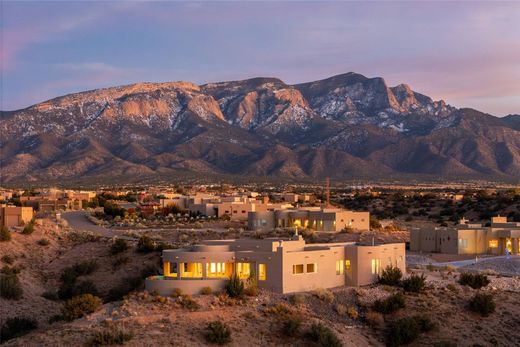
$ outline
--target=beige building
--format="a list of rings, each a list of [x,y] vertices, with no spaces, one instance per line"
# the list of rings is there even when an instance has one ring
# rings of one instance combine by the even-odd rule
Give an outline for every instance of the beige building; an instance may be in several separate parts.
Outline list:
[[[389,265],[398,266],[405,273],[405,243],[369,245],[350,243],[306,244],[301,236],[296,236],[290,239],[238,240],[223,240],[205,241],[201,244],[184,249],[167,250],[163,251],[163,276],[151,276],[146,281],[146,289],[151,292],[157,291],[161,295],[171,295],[177,288],[187,294],[198,294],[204,286],[217,290],[222,290],[232,274],[237,273],[240,278],[247,279],[254,275],[259,287],[282,293],[309,291],[318,288],[330,288],[342,286],[358,286],[374,283],[384,268]]]
[[[0,205],[0,224],[7,227],[11,227],[20,226],[25,224],[29,222],[33,219],[33,207],[20,207],[8,205]]]
[[[520,254],[520,223],[508,222],[506,217],[497,216],[492,218],[490,226],[483,226],[482,224],[468,223],[463,220],[454,228],[415,229],[410,231],[410,250],[422,252],[436,252],[450,254],[487,254],[500,255],[508,253],[511,254]]]
[[[351,228],[357,230],[369,230],[369,212],[358,212],[332,208],[310,207],[295,209],[278,209],[271,211],[263,211],[249,213],[248,218],[248,228],[251,230],[270,230],[274,228],[287,228],[291,227],[307,229],[306,228],[318,231],[339,231],[347,228]]]

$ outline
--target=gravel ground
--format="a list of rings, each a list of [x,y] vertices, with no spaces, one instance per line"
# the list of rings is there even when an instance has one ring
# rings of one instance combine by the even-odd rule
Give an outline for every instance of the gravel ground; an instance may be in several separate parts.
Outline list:
[[[432,263],[436,263],[437,262],[433,259],[429,257],[423,255],[409,254],[407,255],[406,256],[406,264],[409,265],[416,265],[418,264],[423,265],[427,265]]]
[[[482,260],[475,264],[465,266],[460,268],[461,271],[466,270],[470,270],[483,271],[490,270],[490,272],[495,272],[503,275],[510,276],[520,276],[520,257],[512,257],[508,259],[504,258],[498,259]]]

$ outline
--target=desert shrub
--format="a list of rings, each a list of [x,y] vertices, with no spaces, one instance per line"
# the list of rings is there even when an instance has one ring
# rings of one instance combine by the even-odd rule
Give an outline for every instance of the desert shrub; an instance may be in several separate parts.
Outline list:
[[[331,303],[333,302],[334,298],[334,294],[329,290],[322,288],[317,288],[313,293],[316,297],[320,299],[320,300],[330,304]]]
[[[403,293],[399,292],[394,294],[383,300],[376,300],[373,305],[373,310],[380,313],[385,314],[393,313],[399,309],[405,307],[405,298]]]
[[[454,284],[450,283],[446,285],[446,289],[448,289],[450,291],[455,293],[458,292],[458,289]]]
[[[231,330],[229,326],[225,323],[220,321],[214,321],[209,323],[207,327],[205,336],[207,341],[211,343],[215,343],[221,345],[231,342]]]
[[[236,273],[231,276],[229,281],[228,282],[225,287],[226,291],[229,296],[234,298],[238,297],[242,297],[244,293],[244,284],[237,274]]]
[[[13,318],[8,318],[5,322],[0,328],[0,343],[4,342],[11,339],[22,336],[37,328],[38,324],[35,320],[31,318],[21,317],[15,317]]]
[[[0,225],[0,241],[7,241],[11,240],[11,233],[7,227],[2,225],[1,227]]]
[[[460,274],[459,283],[462,285],[467,285],[473,288],[474,289],[479,289],[488,285],[490,282],[488,278],[485,274],[474,274],[466,272]]]
[[[21,271],[22,270],[18,267],[10,267],[6,265],[5,266],[4,265],[0,271],[1,274],[8,275],[16,275],[20,273]]]
[[[122,255],[114,258],[112,262],[112,266],[117,269],[118,268],[121,266],[130,262],[131,258],[127,256],[123,255]]]
[[[379,277],[379,283],[386,285],[390,285],[393,286],[398,285],[402,276],[402,272],[398,267],[394,267],[390,265],[384,269],[382,273]]]
[[[100,298],[89,294],[84,294],[82,295],[76,296],[68,300],[64,305],[61,310],[63,318],[68,321],[71,321],[82,317],[86,315],[94,312],[100,307],[102,303]]]
[[[98,296],[98,292],[97,288],[92,280],[86,280],[82,281],[75,285],[72,292],[72,296],[82,295],[83,294],[91,294],[95,296]]]
[[[365,320],[367,324],[373,327],[380,327],[384,325],[384,317],[381,313],[373,311],[374,310],[370,310],[366,312],[365,316]]]
[[[89,341],[89,345],[94,346],[103,346],[118,345],[122,345],[129,341],[134,337],[133,333],[128,331],[114,328],[110,329],[104,330],[95,333],[91,340]]]
[[[291,302],[295,305],[299,306],[305,304],[306,300],[306,298],[305,294],[299,293],[297,293],[291,296]]]
[[[139,276],[135,276],[131,277],[126,277],[122,279],[120,283],[116,286],[110,289],[106,297],[106,301],[117,301],[122,299],[126,295],[132,291],[142,286],[144,282],[143,278]]]
[[[23,289],[16,273],[2,273],[0,276],[0,297],[11,300],[18,300],[22,298],[23,294]]]
[[[255,274],[256,273],[252,272],[249,277],[247,281],[245,286],[244,293],[245,294],[248,296],[257,296],[258,294],[258,285]]]
[[[212,294],[212,288],[210,287],[203,287],[201,290],[201,294],[204,295],[208,295]]]
[[[276,304],[266,308],[263,313],[279,316],[285,317],[293,314],[293,310],[287,304],[283,303],[276,303]]]
[[[178,302],[182,308],[189,309],[187,310],[195,311],[199,309],[200,307],[200,305],[193,299],[191,295],[181,295],[179,298]]]
[[[409,277],[401,281],[401,284],[403,288],[406,292],[412,292],[417,293],[422,292],[425,286],[426,277],[423,274],[419,275],[415,274],[411,274]]]
[[[346,306],[342,304],[338,303],[339,304],[334,305],[334,309],[338,315],[342,316],[346,315],[348,310]]]
[[[22,234],[29,235],[33,233],[34,231],[34,226],[35,222],[36,221],[32,220],[30,222],[25,225],[22,231]]]
[[[419,336],[421,332],[426,332],[431,330],[435,327],[429,318],[422,316],[415,316],[411,317],[405,317],[392,322],[388,325],[387,334],[387,346],[399,346],[408,344],[412,342]]]
[[[2,261],[3,262],[7,264],[12,264],[14,260],[13,259],[12,257],[8,255],[3,255],[1,259]]]
[[[124,239],[118,238],[111,244],[110,248],[110,252],[113,256],[114,255],[121,253],[125,251],[129,248],[128,244]]]
[[[492,295],[483,293],[476,293],[469,303],[469,306],[472,311],[479,313],[483,316],[486,317],[495,311],[496,306]]]
[[[313,323],[311,326],[307,336],[319,346],[326,347],[341,347],[342,343],[336,335],[331,329],[324,325],[320,323]]]
[[[148,253],[152,252],[156,250],[156,246],[155,242],[148,236],[144,235],[143,234],[138,241],[137,246],[137,251],[143,253]]]
[[[347,312],[347,313],[350,318],[355,320],[356,319],[359,317],[359,313],[355,307],[348,307]]]
[[[37,241],[38,246],[39,245],[42,246],[46,246],[50,244],[50,241],[44,238],[43,238]]]
[[[296,336],[298,334],[301,324],[302,321],[300,317],[298,317],[290,316],[283,320],[282,325],[282,332],[285,336],[292,337]]]
[[[182,294],[182,290],[179,288],[175,288],[173,291],[173,292],[170,296],[174,298],[177,298],[181,296]]]

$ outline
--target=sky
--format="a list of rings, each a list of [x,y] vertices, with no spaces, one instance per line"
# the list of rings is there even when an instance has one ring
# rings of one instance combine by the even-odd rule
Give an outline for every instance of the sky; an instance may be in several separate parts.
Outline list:
[[[351,71],[370,77],[383,77],[390,87],[405,82],[416,91],[447,102],[456,107],[470,107],[498,116],[520,113],[520,2],[427,2],[421,1],[393,2],[260,1],[198,2],[106,1],[4,1],[1,6],[1,28],[0,57],[1,85],[0,110],[12,110],[22,108],[64,94],[98,88],[139,82],[190,81],[198,84],[262,76],[277,77],[288,83],[312,81]]]

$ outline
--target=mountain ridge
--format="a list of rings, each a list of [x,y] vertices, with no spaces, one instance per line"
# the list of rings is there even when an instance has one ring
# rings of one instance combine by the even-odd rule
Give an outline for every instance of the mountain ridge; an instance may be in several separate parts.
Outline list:
[[[502,119],[471,109],[458,109],[417,92],[404,83],[390,88],[381,77],[370,78],[351,72],[316,81],[290,85],[275,77],[263,77],[198,85],[188,82],[139,83],[69,94],[51,99],[17,111],[3,111],[0,115],[0,174],[3,182],[18,180],[42,180],[59,177],[65,179],[101,175],[157,175],[186,170],[202,174],[219,174],[306,178],[330,176],[338,179],[372,177],[400,174],[435,175],[443,177],[478,177],[516,180],[520,177],[520,116],[511,115]]]

